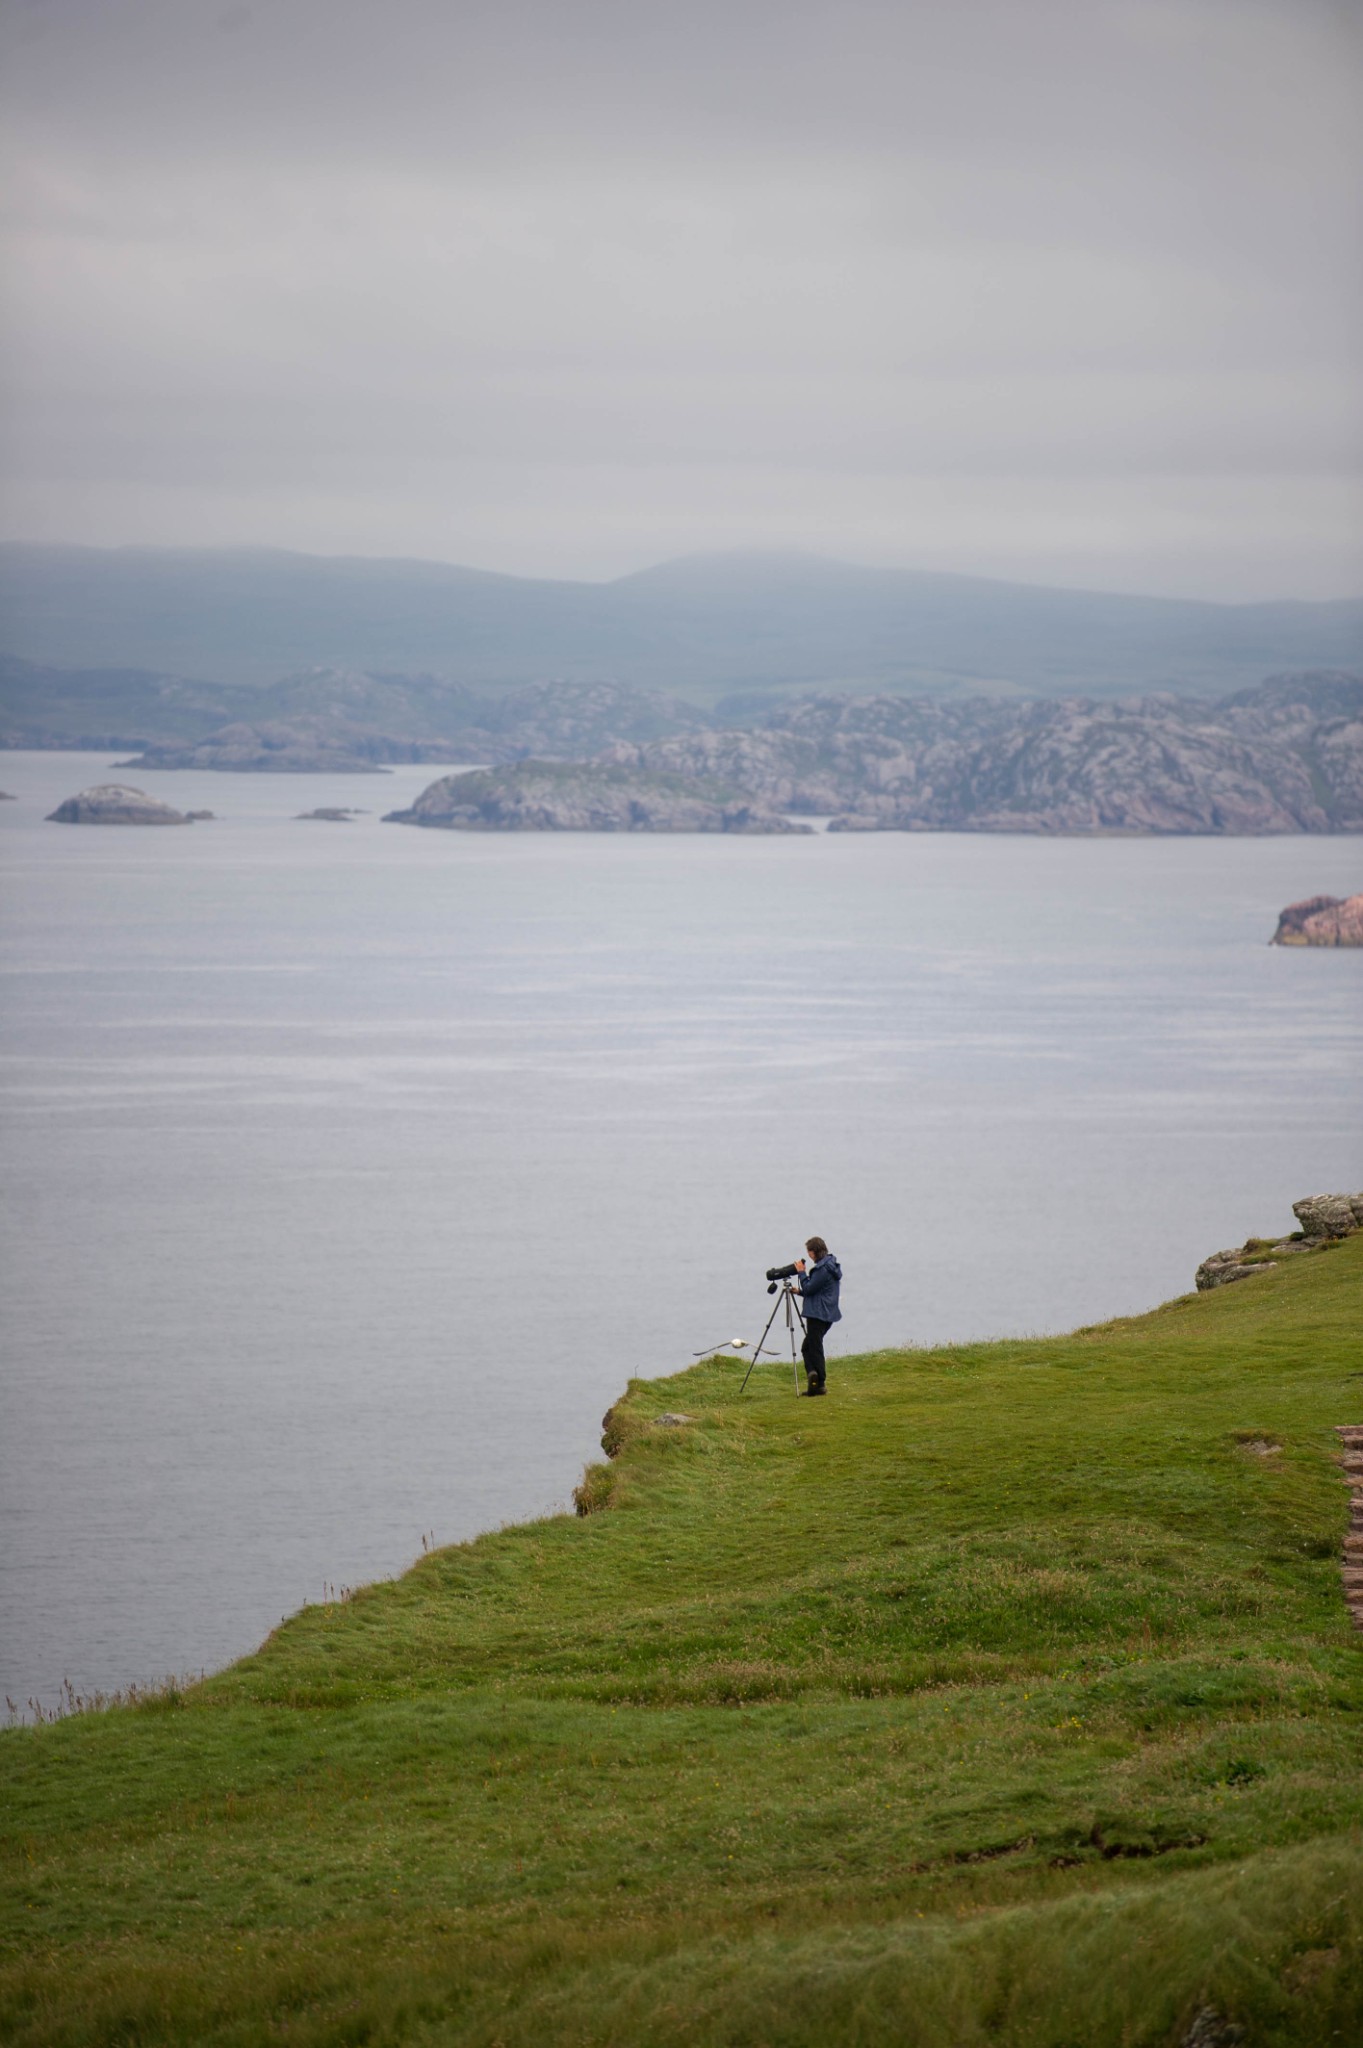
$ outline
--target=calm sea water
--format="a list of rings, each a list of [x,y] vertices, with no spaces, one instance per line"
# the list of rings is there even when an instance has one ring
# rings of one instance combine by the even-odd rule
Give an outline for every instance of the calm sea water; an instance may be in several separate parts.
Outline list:
[[[847,1268],[839,1350],[1070,1326],[1186,1291],[1198,1258],[1253,1231],[1290,1227],[1293,1196],[1363,1183],[1363,955],[1268,948],[1281,903],[1363,886],[1363,840],[1087,841],[896,835],[766,840],[444,835],[379,824],[438,772],[416,767],[381,778],[145,776],[154,793],[222,816],[184,832],[60,828],[41,821],[60,798],[109,774],[107,756],[0,754],[3,908],[4,1372],[0,1426],[0,1692],[53,1699],[61,1680],[104,1688],[222,1664],[309,1598],[402,1569],[421,1547],[564,1505],[615,1393],[765,1319],[764,1269],[821,1232]],[[296,811],[325,803],[373,807],[348,827],[294,822]]]

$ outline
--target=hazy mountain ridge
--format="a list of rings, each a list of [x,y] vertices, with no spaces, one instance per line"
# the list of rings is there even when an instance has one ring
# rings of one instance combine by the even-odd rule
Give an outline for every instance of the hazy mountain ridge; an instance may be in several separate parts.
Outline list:
[[[513,577],[437,563],[309,556],[264,550],[104,549],[0,545],[0,639],[26,662],[77,669],[139,669],[165,677],[210,676],[233,688],[273,686],[280,676],[324,668],[402,679],[453,677],[457,688],[499,692],[552,678],[593,683],[603,678],[712,705],[734,692],[834,688],[855,692],[1125,696],[1160,689],[1215,696],[1254,684],[1270,671],[1356,667],[1363,655],[1363,602],[1223,604],[1033,586],[784,555],[694,556],[598,585]]]
[[[196,738],[216,724],[257,713],[261,695],[254,690],[132,668],[67,669],[0,654],[0,746],[43,748],[115,748],[145,745],[155,739]]]

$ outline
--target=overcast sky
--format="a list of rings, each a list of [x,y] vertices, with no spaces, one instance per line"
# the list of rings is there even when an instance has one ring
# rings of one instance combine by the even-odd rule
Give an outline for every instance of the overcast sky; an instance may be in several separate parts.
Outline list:
[[[4,0],[6,537],[102,543],[264,544],[324,552],[416,555],[534,574],[604,578],[680,552],[764,545],[1035,580],[1235,598],[1362,593],[1360,172],[1363,0],[520,0]]]

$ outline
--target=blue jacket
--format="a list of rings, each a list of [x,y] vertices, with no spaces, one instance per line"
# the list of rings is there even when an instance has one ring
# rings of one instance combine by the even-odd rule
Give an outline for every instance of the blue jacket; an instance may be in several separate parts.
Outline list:
[[[805,1315],[831,1324],[841,1319],[839,1303],[839,1287],[842,1271],[839,1261],[831,1252],[812,1265],[805,1274],[798,1276]]]

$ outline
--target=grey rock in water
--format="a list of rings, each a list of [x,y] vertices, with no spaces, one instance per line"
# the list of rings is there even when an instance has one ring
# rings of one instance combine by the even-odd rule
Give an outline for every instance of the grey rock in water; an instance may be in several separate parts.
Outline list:
[[[1277,928],[1270,943],[1281,946],[1307,946],[1346,947],[1363,946],[1363,893],[1344,899],[1323,895],[1300,901],[1284,908],[1280,914]]]
[[[297,821],[350,822],[356,817],[364,814],[361,810],[351,807],[318,807],[309,812],[297,814]]]
[[[584,763],[528,761],[504,768],[446,776],[429,786],[410,809],[388,814],[384,821],[466,831],[559,831],[653,833],[796,834],[812,829],[708,779],[654,773],[611,759]]]
[[[187,815],[135,788],[118,784],[93,786],[66,800],[48,817],[48,821],[72,824],[183,825],[192,821]]]

